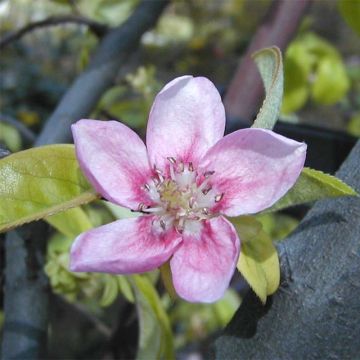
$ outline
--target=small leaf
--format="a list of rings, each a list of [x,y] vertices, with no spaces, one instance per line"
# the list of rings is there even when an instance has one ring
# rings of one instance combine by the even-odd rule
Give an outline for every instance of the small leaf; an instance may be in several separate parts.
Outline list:
[[[338,3],[339,10],[349,26],[360,36],[360,2],[357,0],[340,0]]]
[[[329,105],[333,104],[342,99],[346,94],[350,86],[350,82],[341,58],[333,57],[326,57],[319,62],[315,76],[315,80],[311,89],[311,94],[314,100],[320,104]]]
[[[263,81],[265,89],[265,99],[252,127],[261,128],[272,129],[277,121],[279,115],[283,94],[283,85],[284,81],[283,76],[283,66],[281,52],[279,48],[275,47],[266,48],[256,52],[252,55],[257,65]]]
[[[48,145],[19,152],[6,157],[0,160],[0,232],[5,231],[28,222],[37,220],[97,199],[98,195],[93,191],[80,171],[73,145]]]
[[[105,274],[104,277],[105,284],[104,288],[103,293],[99,302],[99,306],[106,307],[112,304],[116,298],[118,294],[119,290],[118,285],[118,281],[116,277],[116,276]]]
[[[263,303],[266,303],[266,297],[274,293],[279,286],[280,278],[280,271],[278,255],[276,249],[273,244],[270,237],[262,230],[262,226],[255,218],[248,216],[242,216],[231,220],[238,232],[241,242],[241,251],[237,266],[238,269],[247,282]],[[253,227],[254,231],[250,230]]]
[[[135,296],[139,320],[140,333],[139,338],[139,346],[137,356],[138,360],[158,359],[162,358],[167,359],[175,359],[172,333],[168,317],[164,309],[157,293],[154,287],[151,283],[145,276],[137,275],[132,275],[130,280]]]
[[[135,300],[134,297],[132,289],[126,276],[120,275],[118,276],[116,276],[118,282],[119,290],[130,303],[134,303]]]
[[[6,145],[8,149],[12,151],[13,152],[19,151],[21,149],[22,145],[22,140],[20,135],[17,129],[10,125],[4,123],[0,121],[0,143],[2,143]]]
[[[268,208],[265,212],[275,211],[292,206],[315,201],[326,198],[333,197],[357,195],[357,192],[348,185],[339,179],[335,177],[313,169],[308,168],[304,168],[300,176],[294,186],[290,189],[288,193],[269,209]]]
[[[88,216],[81,207],[76,207],[46,218],[45,220],[54,227],[61,233],[67,237],[73,239],[82,232],[89,230],[93,227]]]

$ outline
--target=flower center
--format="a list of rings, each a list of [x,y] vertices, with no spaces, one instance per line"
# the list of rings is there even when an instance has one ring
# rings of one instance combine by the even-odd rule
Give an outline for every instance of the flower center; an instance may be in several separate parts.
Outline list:
[[[156,176],[152,178],[151,182],[144,185],[143,189],[147,191],[153,203],[150,207],[140,203],[139,210],[144,213],[156,215],[156,219],[153,224],[163,230],[166,230],[173,226],[177,231],[181,233],[186,229],[191,231],[195,231],[201,221],[211,218],[215,214],[211,214],[211,210],[216,203],[222,200],[224,194],[219,194],[215,193],[210,184],[211,176],[214,172],[210,171],[200,174],[195,170],[192,163],[185,164],[182,162],[177,162],[175,158],[169,156],[170,168],[170,176],[165,176],[161,170],[155,168]]]

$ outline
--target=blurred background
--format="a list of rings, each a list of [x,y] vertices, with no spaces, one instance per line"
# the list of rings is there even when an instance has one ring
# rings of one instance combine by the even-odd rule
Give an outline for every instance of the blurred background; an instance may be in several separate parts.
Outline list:
[[[134,0],[2,0],[0,4],[0,147],[15,152],[30,147],[67,89],[88,64],[106,29],[118,26],[128,19],[140,1]],[[262,23],[268,19],[272,0],[248,0],[198,1],[185,0],[170,2],[155,27],[142,36],[140,47],[132,53],[126,65],[122,67],[111,88],[104,93],[90,118],[120,120],[144,136],[148,113],[155,95],[164,84],[175,77],[187,74],[206,76],[213,81],[223,95],[232,129],[251,125],[252,117],[243,117],[226,93],[230,87],[234,93],[242,84],[235,81],[238,67]],[[315,0],[300,18],[299,23],[284,53],[285,89],[279,127],[279,131],[312,144],[314,154],[309,165],[334,173],[360,134],[360,2],[356,0]],[[49,358],[104,359],[132,358],[136,351],[139,329],[133,293],[126,277],[95,274],[72,274],[67,271],[69,246],[77,234],[85,229],[128,216],[123,210],[101,201],[92,205],[82,207],[81,214],[71,217],[77,221],[66,226],[55,220],[49,234],[45,270],[52,288],[48,348]],[[233,286],[222,300],[212,305],[190,304],[170,297],[159,279],[159,271],[147,274],[147,281],[157,289],[156,299],[167,312],[177,353],[179,359],[202,359],[208,345],[231,318],[241,302],[243,283],[239,277],[234,277]],[[267,233],[276,241],[280,241],[294,229],[307,209],[302,208],[292,212],[258,217]],[[0,330],[3,320],[4,247],[0,241]],[[156,321],[144,320],[141,324],[150,333],[158,331]]]

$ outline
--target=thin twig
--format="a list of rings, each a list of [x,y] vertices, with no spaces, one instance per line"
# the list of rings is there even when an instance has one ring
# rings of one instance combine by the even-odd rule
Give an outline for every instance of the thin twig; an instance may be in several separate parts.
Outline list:
[[[4,48],[11,43],[19,39],[25,35],[37,29],[45,27],[54,26],[70,23],[74,24],[85,25],[89,27],[89,28],[96,36],[101,37],[109,30],[109,27],[103,24],[97,22],[91,19],[86,18],[82,16],[72,15],[65,15],[63,16],[52,16],[46,19],[39,21],[34,22],[29,24],[18,30],[5,34],[1,40],[0,38],[0,49]]]
[[[35,142],[36,136],[30,129],[29,130],[26,126],[16,119],[6,114],[0,113],[0,122],[3,122],[8,124],[12,126],[17,129],[22,136],[26,142],[31,143]]]

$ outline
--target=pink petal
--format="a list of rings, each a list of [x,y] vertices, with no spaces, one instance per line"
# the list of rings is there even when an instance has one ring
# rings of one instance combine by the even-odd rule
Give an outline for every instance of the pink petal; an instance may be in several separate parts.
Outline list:
[[[214,191],[219,194],[224,194],[222,199],[212,210],[230,216],[255,213],[270,207],[284,195],[294,184],[303,168],[306,155],[306,144],[297,142],[277,134],[269,130],[251,128],[237,131],[226,136],[211,148],[201,161],[199,168],[200,172],[215,171],[210,181]]]
[[[170,261],[174,286],[178,295],[190,302],[213,302],[221,298],[228,287],[237,263],[240,249],[240,242],[236,232],[232,224],[223,217],[221,216],[203,222],[201,231],[197,234],[192,235],[188,233],[183,235],[183,242]]]
[[[71,271],[84,272],[100,272],[122,274],[145,272],[158,267],[168,260],[175,250],[181,241],[181,237],[172,229],[165,232],[159,232],[152,224],[154,216],[142,216],[137,218],[123,219],[91,230],[84,233],[77,237],[71,248],[70,261],[70,267]]]
[[[213,83],[204,77],[183,76],[175,79],[166,85],[157,96],[150,112],[147,130],[147,145],[151,164],[160,169],[164,169],[168,166],[167,157],[173,157],[177,160],[187,163],[192,162],[195,166],[208,149],[223,136],[225,125],[225,114],[223,105],[219,94]]]
[[[120,205],[136,210],[141,202],[147,203],[147,194],[141,187],[149,180],[151,173],[145,145],[136,133],[121,123],[113,121],[81,120],[72,125],[72,129],[77,156],[81,168],[90,182],[99,193],[105,198]]]

